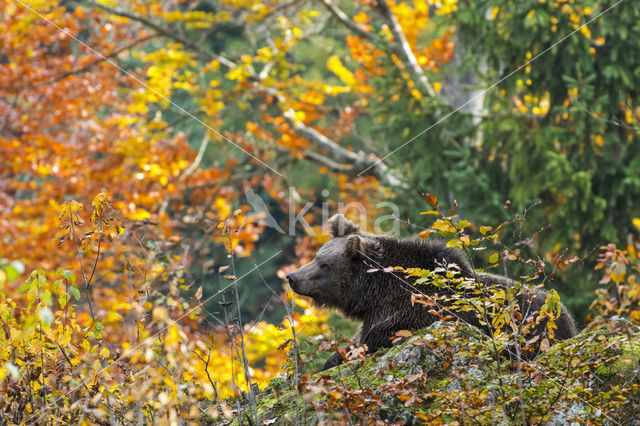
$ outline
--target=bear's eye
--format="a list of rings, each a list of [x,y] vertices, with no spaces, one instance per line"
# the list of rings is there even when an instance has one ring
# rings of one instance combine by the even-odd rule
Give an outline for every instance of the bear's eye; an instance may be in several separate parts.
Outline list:
[[[321,263],[320,266],[321,269],[325,270],[329,269],[329,265],[325,263]]]

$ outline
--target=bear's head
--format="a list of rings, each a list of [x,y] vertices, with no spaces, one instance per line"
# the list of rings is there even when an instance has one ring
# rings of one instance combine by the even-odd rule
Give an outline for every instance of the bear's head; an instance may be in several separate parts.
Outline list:
[[[312,261],[286,276],[292,290],[301,295],[311,297],[316,305],[342,309],[354,293],[349,288],[355,281],[354,274],[363,272],[365,268],[365,262],[370,263],[380,256],[381,246],[375,236],[360,231],[358,225],[348,220],[342,214],[338,214],[329,219],[331,240],[324,244],[318,251]]]

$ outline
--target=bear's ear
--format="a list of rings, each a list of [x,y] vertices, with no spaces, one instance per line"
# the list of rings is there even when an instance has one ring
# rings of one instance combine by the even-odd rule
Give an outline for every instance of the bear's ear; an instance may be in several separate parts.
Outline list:
[[[336,214],[330,218],[328,222],[330,227],[330,234],[332,238],[345,236],[351,234],[357,233],[359,230],[359,226],[347,219],[345,217],[343,214]]]
[[[348,255],[352,258],[357,258],[362,257],[362,240],[357,234],[349,235],[346,241],[346,250]]]
[[[347,236],[346,243],[346,249],[347,253],[350,257],[355,259],[374,260],[381,255],[381,246],[379,242],[372,238],[355,234]]]

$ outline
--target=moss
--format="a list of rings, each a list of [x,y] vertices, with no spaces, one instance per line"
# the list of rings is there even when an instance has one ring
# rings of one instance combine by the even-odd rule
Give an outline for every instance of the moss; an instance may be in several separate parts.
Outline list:
[[[640,344],[627,342],[621,345],[620,349],[616,351],[618,356],[617,360],[611,363],[600,366],[595,370],[595,374],[599,376],[602,379],[607,379],[609,386],[632,379],[635,373],[633,371],[636,367],[640,353]]]
[[[624,321],[620,320],[613,323],[608,323],[602,324],[592,329],[579,334],[574,337],[551,348],[549,353],[552,354],[562,351],[565,346],[577,343],[586,344],[588,349],[595,349],[600,350],[601,343],[605,341],[610,344],[618,341],[620,346],[607,349],[607,353],[600,352],[601,355],[614,357],[615,361],[600,366],[593,372],[602,379],[607,379],[622,375],[627,376],[633,373],[635,363],[637,363],[640,356],[640,335],[636,334],[630,342],[628,336],[619,330],[625,328]]]
[[[296,399],[297,395],[293,386],[284,386],[277,392],[272,388],[268,388],[257,396],[256,401],[256,406],[258,413],[258,418],[262,420],[276,418],[280,420],[275,424],[286,424],[284,419],[288,416],[296,417]],[[299,396],[299,406],[301,418],[304,424],[308,424],[313,415],[313,410],[309,406],[304,404],[301,396]],[[230,425],[237,426],[246,424],[246,416],[244,421],[240,422],[238,418],[233,419]],[[249,414],[249,407],[246,401],[243,405],[243,412]],[[234,406],[235,402],[229,404]]]
[[[350,389],[358,389],[367,388],[376,389],[385,384],[397,381],[417,371],[426,373],[428,380],[421,390],[422,395],[447,389],[456,381],[451,376],[452,365],[456,366],[479,365],[470,359],[471,355],[464,346],[468,344],[472,345],[487,338],[480,330],[465,324],[458,325],[457,335],[462,337],[459,344],[460,354],[454,349],[453,359],[444,359],[437,353],[432,352],[429,347],[418,343],[422,339],[427,340],[449,338],[443,335],[444,330],[450,328],[451,324],[435,323],[430,327],[417,331],[410,337],[390,348],[379,351],[356,369],[357,361],[353,361],[313,375],[310,380],[317,383],[321,378],[328,378]],[[604,340],[610,343],[615,339],[619,340],[620,346],[613,345],[610,354],[603,354],[615,357],[615,361],[597,368],[594,372],[604,380],[603,387],[610,388],[623,381],[633,379],[632,343],[636,358],[640,356],[640,342],[636,339],[630,343],[623,333],[613,333],[605,326],[601,326],[554,346],[547,352],[539,357],[540,365],[553,365],[554,360],[562,356],[564,348],[579,343],[585,348],[601,355],[600,349]],[[283,425],[296,418],[296,392],[292,385],[284,385],[277,393],[269,388],[257,398],[258,415],[261,420],[277,419],[274,424]],[[390,397],[376,415],[383,421],[391,423],[399,421],[411,424],[416,423],[416,414],[429,412],[440,407],[441,402],[434,398],[426,399],[421,403],[405,407],[402,402]],[[304,403],[300,395],[299,403],[301,424],[320,424],[327,420],[309,405]],[[501,380],[501,383],[511,383],[514,378],[506,371],[501,377],[492,376],[491,381]],[[483,367],[470,367],[479,371],[480,376],[493,366],[485,363]],[[319,401],[324,397],[316,395],[315,400]],[[387,368],[390,362],[392,369]]]

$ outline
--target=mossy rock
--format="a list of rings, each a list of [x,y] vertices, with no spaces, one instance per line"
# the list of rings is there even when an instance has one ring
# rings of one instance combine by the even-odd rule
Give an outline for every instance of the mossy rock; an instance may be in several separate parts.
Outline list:
[[[316,411],[313,405],[320,405],[331,398],[324,392],[330,384],[339,384],[343,389],[356,391],[371,390],[371,397],[379,400],[368,417],[390,424],[421,424],[425,414],[438,410],[440,402],[427,397],[407,406],[399,396],[385,393],[385,388],[417,376],[428,378],[420,383],[420,395],[428,395],[433,391],[455,392],[461,386],[453,371],[465,370],[464,386],[475,383],[494,389],[501,384],[514,386],[518,377],[513,371],[503,370],[501,375],[496,376],[493,365],[485,358],[480,362],[472,357],[469,347],[487,341],[488,337],[476,328],[465,324],[454,325],[449,323],[436,322],[429,327],[415,332],[391,348],[380,351],[362,361],[351,361],[328,370],[316,373],[306,379],[304,388],[308,390],[304,395],[297,394],[294,384],[288,380],[278,386],[271,386],[259,393],[256,399],[257,416],[260,424],[288,425],[297,423],[303,425],[331,424],[335,415],[345,417],[344,411],[332,412],[331,407],[323,406],[324,410]],[[610,351],[610,363],[597,366],[593,372],[598,379],[594,386],[600,389],[611,388],[625,382],[637,380],[635,368],[640,351],[640,335],[634,334],[631,339],[618,328],[603,325],[552,347],[539,357],[541,364],[551,362],[568,350],[576,347],[589,348],[591,344],[596,352],[605,340],[606,351]],[[572,424],[572,418],[585,412],[584,407],[579,403],[567,406],[550,417],[549,424],[558,425]],[[450,338],[453,332],[460,338],[450,339],[452,343],[451,351],[446,356],[432,349],[428,342],[443,339],[443,333]],[[633,424],[633,420],[640,420],[640,413],[626,411],[619,419],[626,424]],[[244,408],[243,421],[233,420],[231,424],[250,424],[255,422],[249,420],[250,409],[247,403]],[[362,419],[355,415],[351,418],[357,423]],[[445,422],[457,419],[442,417]],[[486,401],[495,399],[490,395]]]

